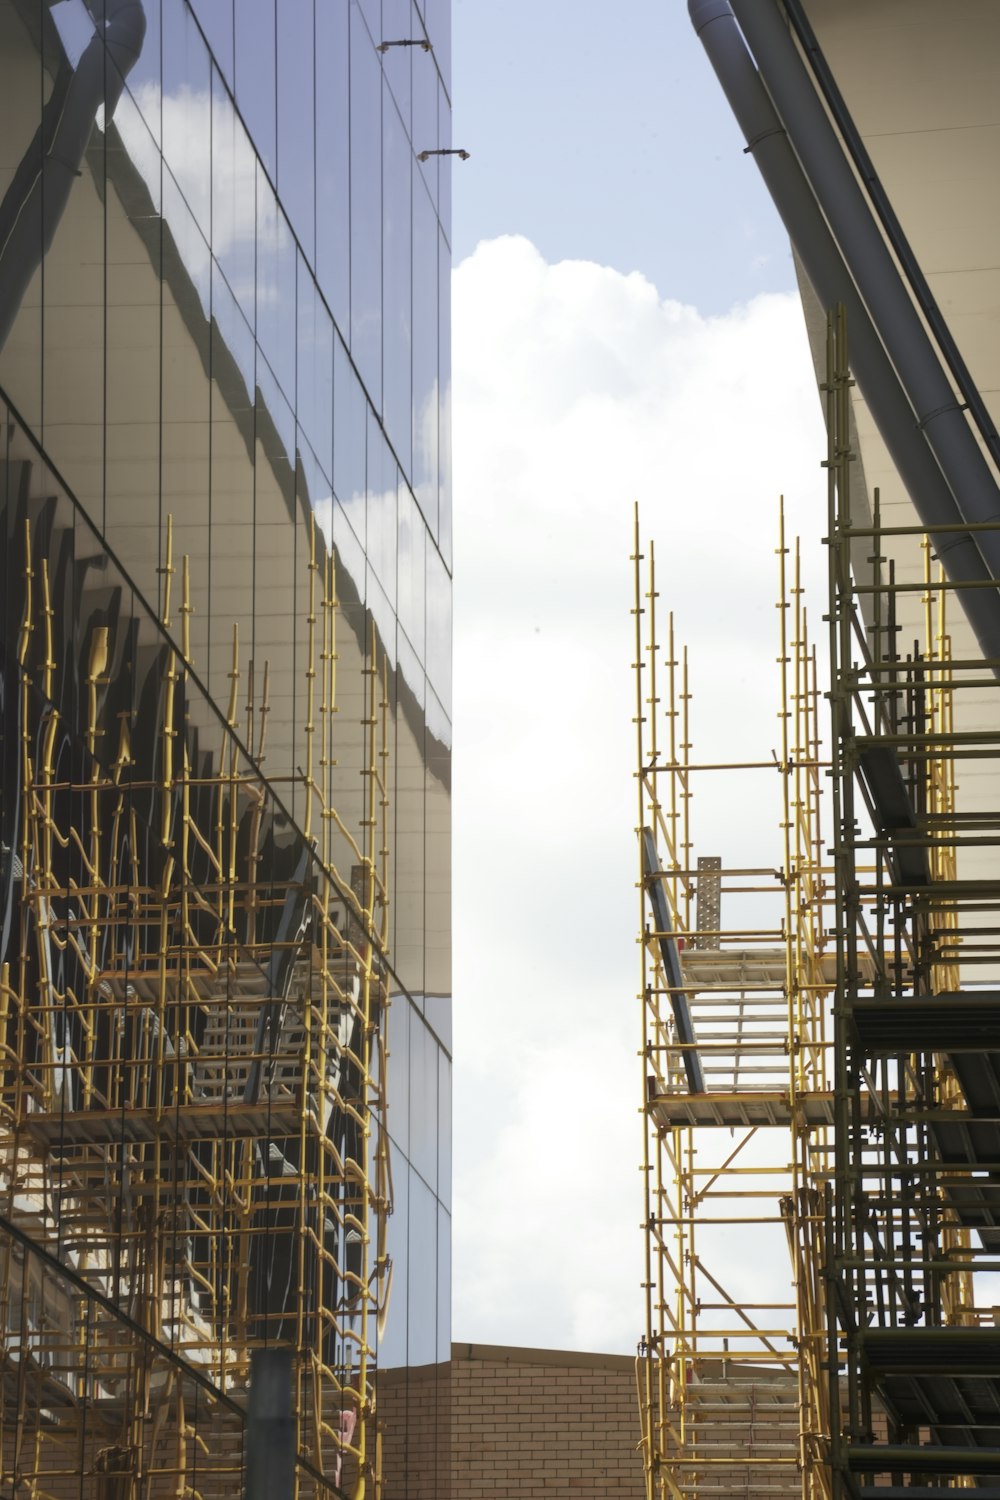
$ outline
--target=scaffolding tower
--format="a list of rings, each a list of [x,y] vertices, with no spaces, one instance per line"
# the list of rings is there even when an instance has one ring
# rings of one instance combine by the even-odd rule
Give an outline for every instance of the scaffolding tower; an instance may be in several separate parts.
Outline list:
[[[301,624],[304,711],[297,768],[298,822],[289,815],[276,779],[265,775],[268,667],[244,660],[234,631],[228,708],[222,715],[200,686],[191,657],[189,559],[176,570],[167,534],[162,618],[153,618],[17,425],[3,434],[0,577],[4,579],[4,773],[3,918],[8,959],[0,973],[0,1490],[35,1500],[232,1497],[242,1492],[250,1358],[254,1348],[284,1346],[294,1351],[295,1496],[379,1493],[374,1407],[376,1337],[390,1291],[385,1229],[393,1192],[385,1126],[388,868],[388,700],[385,657],[373,627],[365,654],[364,764],[350,821],[336,798],[337,605],[333,554],[314,526],[305,571],[306,618]]]
[[[654,548],[635,535],[635,650],[642,975],[646,1330],[638,1368],[647,1499],[790,1496],[822,1500],[829,1494],[825,1309],[821,1274],[827,1146],[833,1111],[827,1020],[834,968],[827,937],[829,894],[823,863],[818,668],[809,637],[797,548],[786,544],[782,511],[778,545],[778,741],[757,760],[707,763],[691,759],[689,660],[676,646],[672,614],[661,646]],[[735,779],[744,809],[771,798],[775,813],[772,841],[755,865],[696,848],[693,832],[697,810]]]

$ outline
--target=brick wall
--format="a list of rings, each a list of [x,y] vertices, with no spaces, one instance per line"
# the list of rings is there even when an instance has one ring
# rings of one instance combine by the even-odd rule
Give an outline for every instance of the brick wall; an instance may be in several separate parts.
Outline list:
[[[644,1500],[634,1359],[626,1357],[477,1345],[452,1345],[452,1500]]]
[[[382,1468],[382,1500],[450,1500],[450,1459],[453,1391],[451,1363],[381,1370],[377,1378],[377,1419],[380,1436]]]

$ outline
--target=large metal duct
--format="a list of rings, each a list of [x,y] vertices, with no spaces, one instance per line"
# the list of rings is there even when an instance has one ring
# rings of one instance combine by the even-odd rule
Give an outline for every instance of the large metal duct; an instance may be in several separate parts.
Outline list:
[[[988,659],[1000,661],[1000,599],[993,589],[960,585],[981,585],[994,580],[968,530],[950,488],[860,296],[751,57],[728,0],[689,0],[689,14],[819,301],[828,309],[842,302],[847,312],[852,368],[897,469],[924,526],[955,528],[951,534],[935,536],[935,547],[982,650]]]
[[[17,168],[0,207],[0,350],[6,341],[31,280],[51,246],[77,177],[101,106],[110,121],[128,75],[139,56],[146,33],[146,18],[142,0],[102,0],[90,7],[96,18],[95,32],[73,70],[65,63],[59,70],[38,131]]]
[[[865,301],[883,343],[966,523],[1000,523],[1000,491],[910,296],[774,0],[731,0],[732,8],[754,56],[760,74],[858,290]],[[1000,529],[974,533],[992,577],[1000,578]]]

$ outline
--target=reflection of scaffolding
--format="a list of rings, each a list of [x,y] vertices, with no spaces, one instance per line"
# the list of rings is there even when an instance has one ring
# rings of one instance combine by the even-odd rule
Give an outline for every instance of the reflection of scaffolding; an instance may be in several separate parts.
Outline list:
[[[647,1331],[640,1376],[647,1496],[825,1495],[828,1391],[821,1264],[825,1153],[834,1104],[827,1077],[826,1010],[833,968],[825,950],[825,888],[821,863],[817,663],[809,645],[796,550],[790,571],[782,524],[780,544],[780,753],[765,761],[705,765],[690,761],[687,658],[676,655],[672,616],[668,622],[665,660],[660,657],[652,544],[646,578],[636,532],[635,587],[639,816],[642,849]],[[695,781],[710,781],[701,796],[721,791],[714,772],[754,783],[754,796],[774,794],[782,841],[775,861],[761,868],[701,856],[692,864],[691,806]],[[791,1251],[787,1300],[775,1300],[776,1266],[787,1255]]]
[[[5,811],[2,880],[10,942],[0,978],[0,1455],[3,1488],[32,1497],[230,1496],[240,1491],[250,1350],[275,1343],[294,1349],[298,1496],[329,1493],[348,1465],[360,1494],[377,1469],[373,1414],[375,1326],[388,1296],[385,1226],[391,1195],[385,1108],[388,719],[384,659],[373,635],[367,655],[366,760],[358,838],[334,806],[335,564],[314,532],[308,570],[300,781],[306,792],[300,830],[290,820],[261,771],[268,677],[249,666],[245,718],[239,706],[240,654],[234,635],[229,708],[224,722],[206,701],[190,666],[188,563],[183,561],[177,645],[143,610],[65,499],[37,499],[37,459],[6,457],[0,575],[4,580],[4,789],[17,791]],[[333,873],[333,846],[350,851],[350,881]],[[172,561],[168,543],[163,627],[170,627]],[[236,738],[242,720],[250,755]]]
[[[874,524],[862,522],[852,502],[848,378],[843,316],[830,323],[827,391],[830,491],[834,834],[837,907],[837,1107],[829,1271],[831,1290],[830,1354],[844,1363],[844,1412],[833,1433],[833,1478],[838,1496],[945,1496],[956,1484],[1000,1494],[1000,1380],[994,1287],[986,1273],[1000,1269],[1000,888],[995,860],[1000,828],[995,789],[1000,699],[995,671],[974,649],[954,659],[943,616],[950,587],[911,526],[882,527],[876,496]],[[948,535],[930,538],[944,553]]]

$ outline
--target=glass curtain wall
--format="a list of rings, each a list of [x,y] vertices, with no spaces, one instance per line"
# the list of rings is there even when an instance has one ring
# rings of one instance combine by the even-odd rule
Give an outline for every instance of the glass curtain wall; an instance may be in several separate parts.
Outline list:
[[[120,1312],[153,1338],[141,1402],[172,1390],[162,1421],[184,1453],[196,1399],[240,1427],[248,1361],[219,1347],[236,1336],[230,1300],[244,1298],[244,1340],[309,1346],[314,1377],[300,1494],[351,1464],[372,1482],[381,1449],[386,1500],[426,1477],[428,1492],[447,1494],[447,1362],[450,1356],[450,164],[432,153],[450,145],[449,0],[0,0],[0,388],[3,420],[2,865],[5,1058],[2,1220],[8,1301],[54,1286],[53,1337],[66,1352],[44,1399],[125,1410],[124,1385],[89,1383],[79,1363],[81,1319]],[[226,992],[227,1041],[212,1100],[269,1101],[266,1140],[247,1114],[228,1166],[191,1126],[164,1128],[165,1101],[111,1080],[132,1053],[173,1066],[172,1106],[199,1108],[198,1062],[216,1043],[208,972],[225,949],[230,976],[261,970],[257,1010]],[[112,1269],[124,1187],[166,1140],[187,1219],[146,1298],[171,1296],[171,1311],[137,1317],[136,1284]],[[109,1437],[103,1449],[66,1433],[58,1463],[42,1456],[41,1427],[11,1418],[6,1385],[0,1490],[35,1463],[38,1492],[126,1496],[148,1458],[135,1434]],[[288,1229],[286,1250],[249,1251],[243,1279],[213,1261],[212,1235],[239,1221],[246,1237]],[[66,1231],[101,1170],[120,1194],[99,1249]],[[115,799],[126,780],[147,786],[151,828],[111,854]],[[282,1171],[306,1199],[314,1161],[325,1161],[336,1231],[273,1184]],[[279,1052],[297,1108],[298,1145],[274,1121]],[[9,1368],[29,1368],[28,1314],[1,1330]],[[162,896],[157,940],[124,910],[140,888]],[[157,1125],[114,1130],[77,1115],[152,1110]],[[149,1016],[141,1045],[128,1017],[145,963]],[[162,1344],[200,1367],[198,1379],[166,1377]],[[66,776],[42,754],[57,711]],[[106,961],[79,936],[84,914],[106,933]],[[335,1416],[317,1395],[327,1377],[343,1396]],[[41,974],[38,953],[56,943],[60,966]],[[83,1152],[89,1176],[65,1178]],[[45,813],[46,787],[66,804]]]

